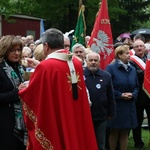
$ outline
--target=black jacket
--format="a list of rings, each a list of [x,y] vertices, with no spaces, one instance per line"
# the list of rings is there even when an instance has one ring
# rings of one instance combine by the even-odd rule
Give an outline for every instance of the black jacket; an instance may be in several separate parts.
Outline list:
[[[91,110],[92,114],[93,121],[94,120],[105,120],[109,117],[111,117],[111,118],[115,116],[115,105],[114,94],[113,89],[112,82],[110,74],[105,71],[98,69],[94,74],[88,70],[87,66],[84,71],[85,81],[87,87],[89,91],[90,99],[92,102]]]
[[[14,134],[15,117],[14,110],[14,102],[15,102],[19,101],[18,90],[18,89],[13,87],[12,83],[8,77],[3,69],[4,65],[4,62],[0,63],[0,149],[3,150],[20,150],[19,148],[19,144],[20,142]]]

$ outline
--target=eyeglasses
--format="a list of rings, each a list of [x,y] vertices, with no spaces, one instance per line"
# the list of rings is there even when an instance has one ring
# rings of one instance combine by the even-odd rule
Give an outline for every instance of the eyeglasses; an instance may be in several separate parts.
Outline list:
[[[16,51],[21,52],[21,49],[11,49],[10,52],[12,53],[16,53]]]

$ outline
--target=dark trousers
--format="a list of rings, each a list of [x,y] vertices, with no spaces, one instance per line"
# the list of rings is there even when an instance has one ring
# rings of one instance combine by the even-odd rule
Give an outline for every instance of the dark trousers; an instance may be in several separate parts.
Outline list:
[[[106,138],[105,140],[106,132],[106,127],[107,121],[105,120],[97,120],[95,121],[94,119],[93,123],[96,136],[97,143],[98,145],[98,149],[100,150],[104,150],[105,148],[105,142]]]
[[[136,104],[137,117],[138,121],[138,126],[134,129],[133,130],[133,137],[135,145],[133,145],[137,148],[142,148],[144,146],[144,142],[142,140],[142,133],[141,128],[144,117],[144,108],[146,111],[148,119],[149,129],[150,131],[150,100],[146,94],[144,93],[142,93],[140,97],[138,97]]]

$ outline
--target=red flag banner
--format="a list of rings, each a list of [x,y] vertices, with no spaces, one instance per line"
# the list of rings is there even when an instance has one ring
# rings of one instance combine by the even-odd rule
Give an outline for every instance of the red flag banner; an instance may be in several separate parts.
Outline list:
[[[150,99],[150,60],[147,60],[146,65],[144,76],[143,91],[144,89],[145,93],[149,96]]]
[[[92,51],[94,51],[100,54],[101,59],[100,62],[100,67],[101,69],[105,69],[106,67],[114,58],[113,40],[112,35],[111,27],[108,13],[107,0],[102,0],[100,8],[96,17],[95,23],[94,26],[89,43],[88,44]]]

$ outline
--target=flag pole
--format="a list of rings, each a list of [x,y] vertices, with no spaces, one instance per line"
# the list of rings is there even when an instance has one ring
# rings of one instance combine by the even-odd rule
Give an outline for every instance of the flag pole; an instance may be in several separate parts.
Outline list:
[[[83,0],[79,0],[79,11],[81,6],[83,4],[82,1]]]
[[[99,9],[101,6],[101,0],[100,0],[99,5]]]
[[[79,6],[78,11],[78,15],[79,17],[80,9],[81,7],[83,3],[82,4],[82,0],[79,0]]]
[[[73,39],[72,44],[72,46],[77,43],[79,43],[85,46],[85,40],[86,28],[85,17],[84,16],[85,6],[82,4],[80,7],[78,14],[77,24],[76,25]]]

